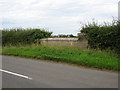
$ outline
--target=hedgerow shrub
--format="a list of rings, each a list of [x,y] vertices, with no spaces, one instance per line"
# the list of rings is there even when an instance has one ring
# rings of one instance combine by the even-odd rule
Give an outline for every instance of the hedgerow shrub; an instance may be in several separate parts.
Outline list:
[[[120,22],[118,21],[113,21],[112,24],[109,24],[99,25],[95,22],[94,21],[91,23],[87,24],[82,27],[81,32],[86,34],[86,36],[88,40],[88,44],[90,48],[97,49],[105,50],[107,49],[114,50],[118,53],[120,53]]]
[[[36,41],[42,38],[47,38],[51,36],[52,32],[48,32],[44,30],[36,29],[10,29],[8,30],[2,30],[2,44],[3,46],[7,45],[11,45],[26,44],[32,44],[36,43]]]

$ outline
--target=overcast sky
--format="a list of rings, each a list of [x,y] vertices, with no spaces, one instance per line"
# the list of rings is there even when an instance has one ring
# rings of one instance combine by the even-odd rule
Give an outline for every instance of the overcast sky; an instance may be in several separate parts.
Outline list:
[[[0,28],[14,28],[18,27],[27,28],[44,28],[47,30],[52,31],[54,35],[57,34],[72,34],[77,35],[77,34],[79,31],[80,26],[80,22],[84,23],[88,21],[91,21],[93,18],[99,22],[107,21],[111,21],[113,17],[117,19],[118,15],[118,1],[120,0],[0,0],[0,18],[2,25]]]

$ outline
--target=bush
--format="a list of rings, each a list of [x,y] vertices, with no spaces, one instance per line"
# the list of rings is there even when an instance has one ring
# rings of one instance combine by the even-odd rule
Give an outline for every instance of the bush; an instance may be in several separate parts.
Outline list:
[[[120,22],[118,21],[113,21],[112,24],[106,24],[106,23],[103,25],[99,25],[95,22],[93,22],[89,24],[83,26],[81,32],[86,34],[88,40],[88,44],[90,48],[97,49],[105,50],[107,49],[114,50],[118,53],[120,53]]]
[[[36,29],[10,29],[8,30],[2,30],[2,44],[3,46],[7,45],[11,45],[26,44],[31,44],[38,43],[38,40],[42,38],[47,38],[51,36],[52,32],[48,32],[44,30]]]

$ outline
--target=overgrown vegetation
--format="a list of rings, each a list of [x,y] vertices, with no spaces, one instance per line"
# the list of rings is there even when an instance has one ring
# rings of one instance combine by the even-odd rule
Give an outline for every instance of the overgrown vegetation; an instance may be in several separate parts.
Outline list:
[[[4,47],[3,48],[2,54],[7,55],[11,55],[23,57],[32,58],[47,60],[50,60],[58,62],[63,62],[75,64],[80,65],[91,67],[102,69],[115,70],[117,71],[118,69],[118,63],[120,63],[120,60],[118,60],[117,55],[112,53],[109,53],[101,51],[89,50],[81,50],[81,49],[76,47],[54,46],[32,46],[28,45],[30,46],[10,46],[12,47],[8,46]]]
[[[94,21],[91,23],[89,23],[83,26],[81,32],[86,34],[86,36],[88,40],[89,47],[94,49],[109,50],[107,49],[117,52],[119,55],[120,53],[120,22],[118,21],[113,20],[112,24],[108,24],[106,23],[103,25],[99,25],[95,22]]]
[[[48,32],[44,30],[36,29],[23,29],[17,28],[19,29],[8,29],[2,30],[2,44],[3,46],[8,45],[16,45],[23,44],[21,45],[29,44],[33,44],[40,43],[40,40],[39,39],[43,38],[47,38],[51,36],[52,32]]]
[[[119,58],[118,57],[120,53],[120,22],[116,21],[113,21],[112,24],[109,24],[99,25],[95,22],[87,24],[83,26],[81,32],[83,33],[82,37],[84,37],[84,34],[87,36],[85,36],[88,40],[88,43],[90,48],[92,48],[92,50],[81,50],[80,48],[76,47],[57,46],[41,46],[43,45],[34,46],[35,43],[40,44],[40,39],[42,38],[46,38],[51,37],[52,32],[48,32],[44,30],[36,29],[16,29],[2,30],[2,46],[3,44],[2,53],[4,55],[12,55],[24,57],[39,59],[50,60],[59,62],[63,62],[75,64],[80,65],[102,69],[115,70],[120,70],[120,67],[118,67],[120,62]],[[106,52],[106,50],[109,50],[113,52]],[[68,37],[75,37],[72,35]],[[114,52],[114,51],[118,53],[117,54],[115,53]],[[63,37],[67,37],[65,36],[63,35]]]

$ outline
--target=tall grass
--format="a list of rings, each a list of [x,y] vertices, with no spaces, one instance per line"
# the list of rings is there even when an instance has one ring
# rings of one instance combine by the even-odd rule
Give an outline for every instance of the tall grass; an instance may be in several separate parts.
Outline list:
[[[120,63],[120,61],[118,59],[116,54],[104,52],[104,51],[87,50],[82,50],[79,48],[75,47],[59,46],[54,47],[56,46],[15,46],[9,47],[5,46],[4,48],[3,46],[3,50],[2,54],[7,55],[13,55],[17,56],[33,58],[46,60],[50,60],[58,62],[63,62],[75,64],[80,65],[91,67],[102,69],[114,70],[118,70],[118,63]]]

